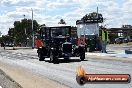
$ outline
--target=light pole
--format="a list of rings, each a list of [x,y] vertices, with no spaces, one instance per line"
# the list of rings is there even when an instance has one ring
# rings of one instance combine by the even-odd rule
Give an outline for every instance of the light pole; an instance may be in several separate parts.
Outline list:
[[[31,7],[32,15],[32,34],[33,32],[32,37],[32,49],[34,49],[34,36],[33,23],[33,9]]]
[[[25,44],[25,48],[27,45],[27,37],[26,26],[25,21],[24,24],[24,28],[26,39]],[[25,20],[26,21],[25,17],[25,13],[23,16],[24,16],[24,22]]]
[[[15,30],[13,27],[13,50],[15,50],[15,32],[14,34]]]
[[[23,15],[24,17],[25,20],[25,14]]]
[[[2,33],[1,32],[0,30],[0,37]]]

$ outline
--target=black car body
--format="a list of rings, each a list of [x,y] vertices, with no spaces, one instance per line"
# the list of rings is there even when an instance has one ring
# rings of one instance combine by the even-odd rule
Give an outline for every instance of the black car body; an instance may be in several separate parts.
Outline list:
[[[65,58],[63,59],[68,60],[70,56],[71,57],[80,57],[81,60],[84,60],[85,58],[85,47],[83,45],[77,46],[76,45],[72,43],[72,39],[74,38],[71,38],[71,27],[69,26],[62,26],[60,27],[45,27],[47,28],[43,29],[44,33],[43,32],[44,36],[43,40],[44,42],[44,46],[43,46],[39,48],[38,49],[37,54],[38,52],[39,59],[40,61],[45,59],[46,57],[50,58],[50,61],[54,63],[58,61],[58,58]]]

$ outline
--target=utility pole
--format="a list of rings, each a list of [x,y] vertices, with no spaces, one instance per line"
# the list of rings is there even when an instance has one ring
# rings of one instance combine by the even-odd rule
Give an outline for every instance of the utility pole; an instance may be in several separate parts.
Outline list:
[[[24,17],[25,20],[25,14],[23,15]]]
[[[0,37],[2,33],[1,32],[0,30]]]
[[[97,9],[97,18],[99,18],[98,15],[98,6]]]
[[[97,5],[97,23],[96,28],[98,28],[98,32],[97,33],[99,38],[99,25],[98,21],[99,17],[99,10]]]
[[[27,36],[26,27],[25,20],[26,22],[25,15],[24,13],[23,17],[24,15],[24,30],[26,38],[26,40],[24,44],[25,44],[25,48],[27,45]]]
[[[13,50],[15,50],[15,32],[14,34],[15,30],[13,27]]]
[[[32,49],[34,49],[34,35],[33,22],[33,9],[31,7],[32,15],[32,34],[33,32],[32,37]]]
[[[25,34],[26,36],[26,31],[25,24],[24,22],[24,28]],[[24,17],[24,21],[25,19],[25,15],[23,15]]]

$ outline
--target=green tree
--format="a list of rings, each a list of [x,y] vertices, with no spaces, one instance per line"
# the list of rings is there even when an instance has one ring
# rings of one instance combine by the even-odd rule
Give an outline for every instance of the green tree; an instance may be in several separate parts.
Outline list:
[[[20,43],[24,43],[26,41],[27,37],[30,38],[31,38],[32,34],[33,31],[36,32],[38,30],[39,26],[39,25],[36,20],[33,20],[33,29],[35,30],[32,31],[32,20],[30,19],[23,19],[20,21],[15,21],[14,24],[14,28],[10,28],[8,32],[8,35],[14,38],[16,44]]]
[[[8,35],[13,37],[14,35],[14,28],[9,28]]]
[[[67,23],[63,20],[65,19],[60,19],[60,23],[59,21],[58,24],[65,24]]]
[[[47,25],[43,24],[39,26],[39,29],[46,27],[46,26]]]
[[[3,41],[3,38],[1,36],[0,38],[0,43],[4,42]]]
[[[4,36],[0,37],[0,42],[8,43],[12,43],[13,41],[13,39],[8,35],[2,35]]]

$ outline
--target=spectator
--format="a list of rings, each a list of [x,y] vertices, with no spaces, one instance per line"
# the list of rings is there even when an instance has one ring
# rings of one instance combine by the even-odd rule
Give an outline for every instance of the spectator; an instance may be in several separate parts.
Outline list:
[[[109,42],[108,35],[108,31],[107,33],[106,28],[102,28],[101,36],[102,42],[102,53],[107,53],[106,48],[108,40]]]

